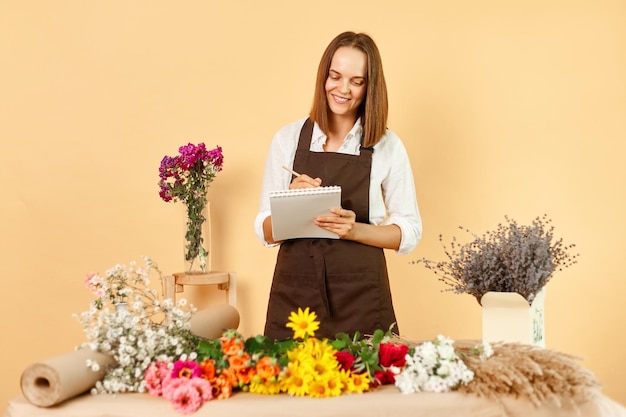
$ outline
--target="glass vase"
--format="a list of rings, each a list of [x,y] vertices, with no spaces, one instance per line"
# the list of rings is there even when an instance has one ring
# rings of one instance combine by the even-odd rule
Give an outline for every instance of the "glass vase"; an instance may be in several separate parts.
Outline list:
[[[185,206],[184,217],[184,264],[186,273],[204,273],[210,271],[210,245],[211,241],[210,234],[210,203],[204,198],[200,204],[190,205]]]

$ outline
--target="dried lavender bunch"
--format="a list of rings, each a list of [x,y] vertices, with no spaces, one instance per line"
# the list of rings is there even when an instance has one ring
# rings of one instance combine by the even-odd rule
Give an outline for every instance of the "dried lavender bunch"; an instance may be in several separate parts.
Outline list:
[[[449,247],[444,243],[442,235],[438,236],[448,260],[436,262],[424,258],[410,262],[414,264],[421,263],[438,275],[439,280],[452,287],[446,291],[471,294],[480,302],[483,295],[488,291],[503,292],[516,292],[523,296],[530,304],[536,295],[545,285],[556,270],[562,270],[576,263],[579,255],[570,253],[575,248],[575,244],[565,245],[561,239],[554,239],[554,229],[546,214],[533,220],[531,225],[520,225],[505,215],[506,224],[498,224],[496,231],[489,231],[480,236],[474,234],[466,228],[458,227],[472,235],[475,240],[461,245],[454,236]]]

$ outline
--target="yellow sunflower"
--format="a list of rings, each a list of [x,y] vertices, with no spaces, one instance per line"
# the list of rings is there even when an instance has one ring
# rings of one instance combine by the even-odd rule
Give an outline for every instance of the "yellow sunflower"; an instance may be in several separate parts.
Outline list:
[[[294,332],[294,338],[299,338],[303,339],[307,336],[314,336],[314,332],[319,328],[320,323],[316,321],[317,317],[315,312],[309,312],[309,306],[304,311],[300,308],[298,308],[298,312],[292,312],[289,317],[289,321],[286,325],[286,327],[291,328]]]

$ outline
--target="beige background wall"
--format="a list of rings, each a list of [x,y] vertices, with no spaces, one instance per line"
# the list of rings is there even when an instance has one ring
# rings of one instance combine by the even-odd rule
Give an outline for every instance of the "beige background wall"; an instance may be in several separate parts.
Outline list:
[[[607,394],[626,405],[623,374],[626,369],[623,250],[625,246],[626,32],[626,3],[620,0],[322,1],[317,3],[290,1],[55,1],[1,0],[0,5],[0,173],[3,187],[0,208],[0,268],[2,272],[0,409],[19,392],[19,376],[28,364],[67,352],[84,340],[81,328],[70,316],[86,309],[91,298],[83,286],[83,274],[150,255],[168,273],[182,268],[181,207],[158,199],[158,162],[189,141],[223,146],[226,165],[211,187],[214,269],[237,271],[242,334],[261,333],[276,251],[262,247],[252,232],[265,154],[276,129],[308,113],[318,59],[327,43],[342,30],[366,31],[375,38],[383,56],[391,101],[389,126],[403,138],[411,158],[424,225],[424,240],[410,256],[388,255],[397,315],[407,338],[429,339],[440,333],[455,338],[478,338],[481,331],[479,304],[470,296],[441,292],[443,285],[427,270],[408,263],[419,257],[442,258],[438,235],[450,238],[461,224],[479,233],[495,227],[507,214],[524,223],[546,212],[567,243],[576,243],[581,256],[578,265],[556,275],[546,291],[547,347],[581,356],[583,364],[597,373]],[[200,308],[225,299],[217,290],[192,288],[183,294]]]

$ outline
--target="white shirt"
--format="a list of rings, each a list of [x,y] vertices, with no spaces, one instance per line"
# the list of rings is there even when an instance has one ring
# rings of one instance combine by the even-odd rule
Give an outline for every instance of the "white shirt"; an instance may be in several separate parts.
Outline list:
[[[417,204],[412,169],[406,150],[399,137],[388,129],[383,137],[374,147],[370,177],[370,206],[369,211],[370,223],[374,225],[396,224],[402,231],[401,243],[397,252],[400,255],[409,253],[414,249],[421,238],[422,224]],[[255,232],[260,240],[267,246],[272,246],[265,241],[263,231],[263,222],[270,214],[269,192],[288,189],[292,174],[281,167],[286,166],[292,168],[301,129],[306,119],[304,118],[279,129],[272,140],[266,161],[259,208],[255,221]],[[353,155],[359,155],[360,149],[361,125],[358,119],[354,126],[345,138],[338,152]],[[322,152],[327,137],[315,122],[309,151]]]

